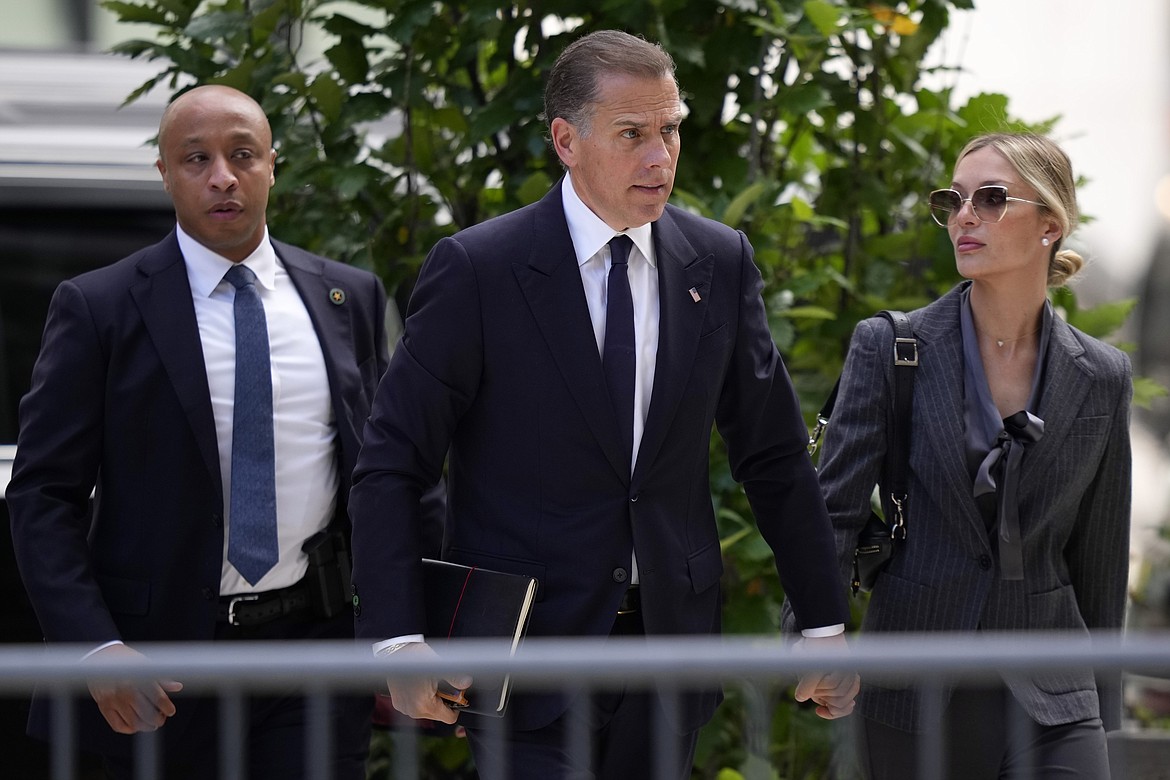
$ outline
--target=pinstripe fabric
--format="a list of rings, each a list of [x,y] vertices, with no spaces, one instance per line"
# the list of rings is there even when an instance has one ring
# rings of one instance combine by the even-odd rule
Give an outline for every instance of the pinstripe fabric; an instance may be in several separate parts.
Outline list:
[[[906,544],[874,588],[863,624],[863,631],[974,631],[1119,629],[1123,623],[1128,565],[1131,465],[1128,425],[1132,375],[1128,356],[1054,319],[1038,414],[1045,422],[1045,436],[1024,455],[1019,492],[1025,580],[1008,582],[997,577],[996,551],[972,497],[972,480],[965,468],[960,296],[964,283],[932,304],[909,314],[919,344],[909,482],[909,534]],[[891,331],[888,321],[876,316],[858,324],[852,340],[831,425],[826,432],[819,475],[836,534],[842,578],[848,581],[852,550],[868,514],[870,497],[886,451],[892,388]],[[1004,678],[1023,708],[1040,724],[1056,725],[1101,715],[1108,728],[1121,714],[1112,679],[1102,691],[1101,707],[1091,672]],[[917,730],[914,690],[881,688],[864,682],[858,710],[865,716],[901,729]]]

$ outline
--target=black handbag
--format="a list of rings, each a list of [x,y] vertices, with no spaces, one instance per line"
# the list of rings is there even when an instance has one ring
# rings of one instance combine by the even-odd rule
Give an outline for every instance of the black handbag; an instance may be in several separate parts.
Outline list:
[[[903,312],[883,310],[877,314],[891,321],[894,332],[892,355],[894,366],[894,410],[890,444],[884,464],[885,479],[894,515],[888,522],[872,510],[869,519],[859,534],[853,556],[852,592],[871,592],[879,575],[894,557],[898,547],[906,538],[908,514],[907,503],[910,435],[912,423],[912,406],[914,371],[918,364],[917,342],[907,317]],[[817,416],[816,425],[809,439],[809,454],[815,453],[821,436],[831,417],[840,384],[839,378]]]

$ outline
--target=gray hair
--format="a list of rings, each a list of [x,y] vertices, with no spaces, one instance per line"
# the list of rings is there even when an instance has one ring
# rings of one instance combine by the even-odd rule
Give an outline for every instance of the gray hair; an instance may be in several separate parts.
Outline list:
[[[560,55],[549,72],[545,91],[543,120],[547,125],[559,117],[570,123],[584,136],[588,136],[592,119],[595,112],[601,78],[610,75],[625,75],[640,78],[675,78],[675,62],[659,45],[620,31],[612,30],[600,30],[586,35],[571,43]]]

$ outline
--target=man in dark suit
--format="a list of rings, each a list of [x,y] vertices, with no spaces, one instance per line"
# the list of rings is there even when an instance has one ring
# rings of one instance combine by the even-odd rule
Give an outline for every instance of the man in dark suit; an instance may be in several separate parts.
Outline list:
[[[109,266],[61,283],[53,298],[30,391],[23,401],[17,454],[8,494],[17,561],[47,641],[89,644],[93,661],[138,655],[137,644],[157,641],[282,640],[353,637],[345,564],[314,565],[314,561],[345,553],[348,486],[369,404],[388,359],[384,289],[373,274],[318,257],[268,237],[265,211],[276,164],[269,124],[260,106],[243,93],[218,85],[184,92],[167,108],[160,123],[158,168],[174,201],[178,226],[162,241]],[[131,734],[161,729],[165,777],[215,778],[217,769],[217,714],[214,700],[184,697],[180,681],[160,680],[151,685],[93,684],[79,712],[81,747],[102,754],[111,777],[131,776]],[[294,778],[304,775],[305,701],[292,694],[250,699],[244,747],[251,777]],[[363,778],[372,698],[333,700],[334,778]],[[30,719],[30,733],[48,737],[48,705],[39,700]],[[313,598],[321,581],[335,587],[335,600]]]
[[[412,297],[403,339],[375,399],[351,491],[356,628],[381,653],[426,653],[417,528],[419,498],[449,458],[449,491],[443,557],[458,563],[532,575],[541,583],[529,630],[533,636],[709,635],[720,631],[722,556],[710,495],[708,448],[713,423],[726,441],[733,475],[746,486],[760,529],[772,548],[806,644],[839,643],[848,611],[835,571],[833,537],[806,446],[807,436],[792,386],[770,335],[751,247],[742,233],[669,206],[682,114],[672,59],[659,47],[624,33],[605,31],[586,36],[568,47],[550,72],[544,104],[552,145],[568,173],[541,201],[441,240],[429,254]],[[516,696],[509,707],[506,740],[496,741],[477,719],[463,718],[478,767],[483,777],[559,778],[587,770],[603,778],[689,776],[698,729],[714,714],[719,691],[690,693],[664,712],[678,739],[648,750],[662,706],[657,695],[633,683],[626,690],[594,697],[587,711],[594,751],[586,766],[565,747],[575,694]],[[807,675],[796,697],[816,700],[824,718],[849,714],[857,687],[855,674]],[[390,683],[393,704],[407,715],[452,721],[429,680]],[[663,747],[670,767],[653,765]]]

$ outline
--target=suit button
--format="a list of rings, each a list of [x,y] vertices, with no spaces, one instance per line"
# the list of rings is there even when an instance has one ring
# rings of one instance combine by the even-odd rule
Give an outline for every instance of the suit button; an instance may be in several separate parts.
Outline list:
[[[979,557],[979,565],[982,570],[986,571],[990,569],[992,564],[990,556],[984,554]]]
[[[209,601],[215,599],[217,594],[211,587],[206,587],[202,589],[201,593],[204,598]]]
[[[221,513],[215,512],[211,516],[211,520],[214,526],[218,528],[223,526],[223,518]]]
[[[639,496],[638,494],[634,494],[630,499],[631,503],[635,503],[639,500]]]
[[[628,572],[625,568],[620,567],[613,569],[612,576],[613,581],[620,583],[626,582],[629,576]]]

